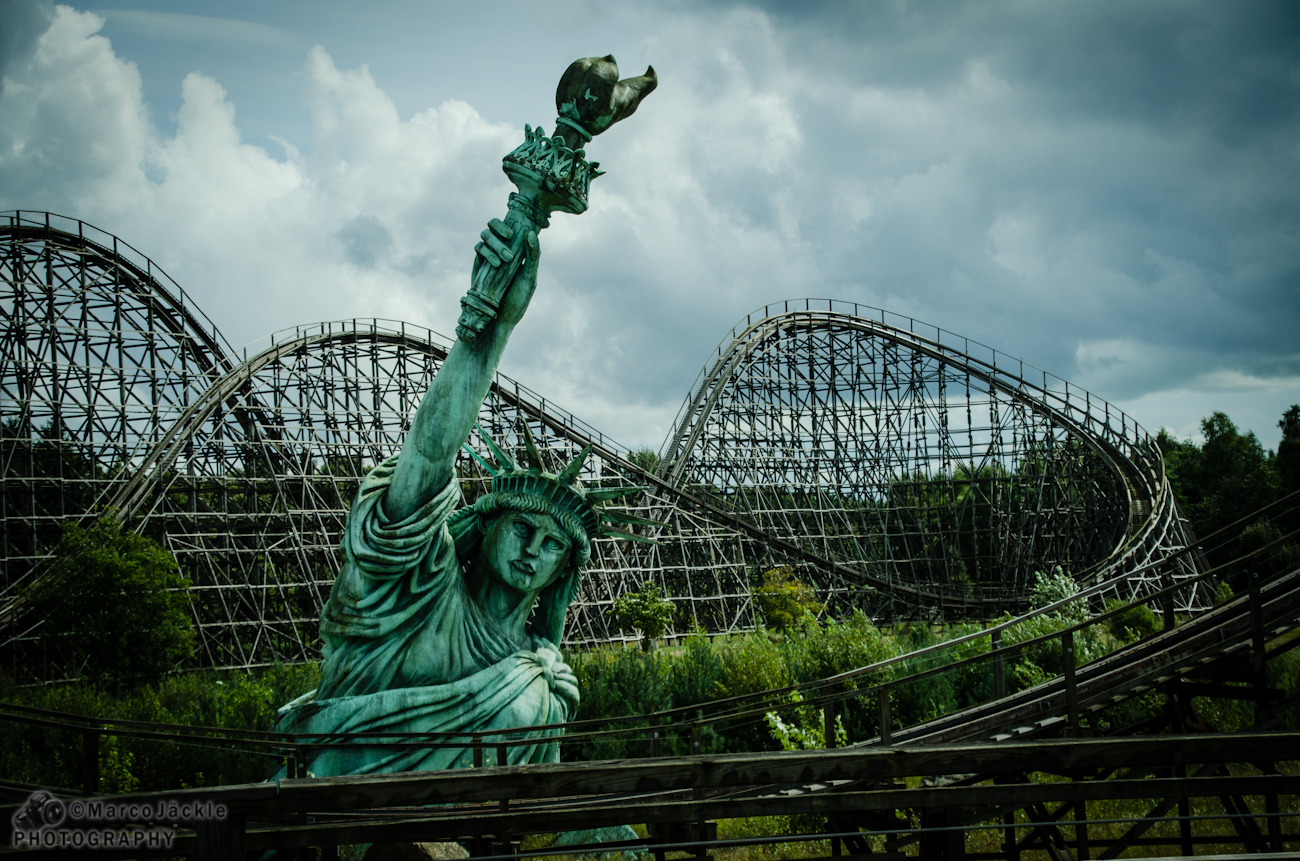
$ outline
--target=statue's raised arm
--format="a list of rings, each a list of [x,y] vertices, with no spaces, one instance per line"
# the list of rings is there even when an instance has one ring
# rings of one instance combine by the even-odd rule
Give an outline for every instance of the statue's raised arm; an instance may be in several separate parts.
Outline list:
[[[493,219],[482,233],[473,268],[475,283],[494,284],[497,279],[506,282],[496,316],[483,327],[474,341],[456,341],[417,410],[394,471],[383,505],[390,519],[400,521],[425,504],[453,478],[455,458],[475,422],[511,332],[524,315],[536,287],[540,248],[536,232]],[[522,266],[513,266],[522,257]]]
[[[580,59],[568,67],[556,91],[557,116],[555,136],[548,138],[540,128],[525,127],[525,142],[504,159],[503,169],[520,191],[511,194],[504,222],[494,219],[482,233],[457,329],[458,339],[418,409],[393,476],[384,508],[390,517],[401,520],[433,497],[452,477],[456,452],[468,437],[510,334],[525,312],[536,285],[539,251],[537,233],[548,225],[551,212],[583,213],[587,208],[591,180],[600,175],[598,162],[587,162],[582,145],[634,112],[642,99],[658,85],[653,66],[642,76],[620,81],[613,56]]]
[[[556,134],[525,126],[525,142],[504,158],[503,168],[515,185],[504,219],[490,221],[479,242],[453,346],[423,398],[399,454],[376,466],[363,481],[349,512],[341,545],[342,565],[321,614],[322,662],[319,688],[285,706],[277,729],[312,747],[311,769],[317,776],[462,767],[474,759],[465,734],[488,732],[481,741],[508,741],[510,764],[558,760],[561,725],[573,719],[580,698],[575,676],[559,655],[565,617],[597,534],[625,534],[605,522],[647,522],[603,509],[599,503],[625,494],[629,488],[586,488],[578,478],[589,449],[567,467],[549,473],[527,437],[528,463],[521,464],[485,435],[497,464],[473,454],[492,475],[492,490],[463,508],[454,465],[474,425],[512,331],[524,316],[537,285],[541,233],[553,211],[583,213],[597,165],[586,160],[582,145],[630,113],[656,83],[654,72],[621,82],[612,57],[578,60],[566,72],[558,90]],[[332,744],[340,733],[446,733],[451,744],[400,748]]]

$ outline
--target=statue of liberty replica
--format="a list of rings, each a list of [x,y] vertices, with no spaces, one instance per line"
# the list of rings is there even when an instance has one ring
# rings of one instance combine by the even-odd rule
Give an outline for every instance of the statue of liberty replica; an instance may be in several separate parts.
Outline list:
[[[644,76],[620,81],[613,56],[577,60],[565,73],[556,92],[559,115],[553,137],[526,126],[524,143],[504,158],[503,169],[519,190],[511,194],[505,220],[493,219],[481,234],[454,344],[414,416],[400,453],[380,464],[365,478],[350,511],[341,545],[343,565],[320,619],[324,645],[320,687],[283,708],[278,730],[321,742],[308,766],[316,776],[454,768],[471,765],[471,749],[457,745],[388,747],[329,743],[338,733],[451,733],[460,733],[530,727],[526,733],[510,733],[509,764],[559,761],[559,729],[546,728],[573,719],[580,698],[575,677],[559,653],[567,607],[576,594],[593,538],[611,530],[599,505],[629,489],[585,489],[577,478],[589,449],[557,473],[546,472],[529,437],[522,465],[482,432],[496,465],[474,455],[492,476],[491,491],[464,508],[454,462],[472,430],[509,338],[524,316],[536,286],[540,249],[538,235],[554,211],[582,214],[598,164],[587,161],[582,146],[633,111],[658,82],[652,67]],[[498,764],[489,748],[485,764]]]

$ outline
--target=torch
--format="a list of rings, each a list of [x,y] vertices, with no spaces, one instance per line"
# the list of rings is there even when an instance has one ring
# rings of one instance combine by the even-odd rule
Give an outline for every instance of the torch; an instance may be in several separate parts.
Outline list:
[[[598,162],[587,162],[583,146],[617,122],[634,113],[641,100],[657,87],[657,77],[652,66],[641,76],[619,81],[616,59],[611,55],[599,58],[583,58],[572,63],[562,77],[556,92],[557,117],[554,135],[548,137],[540,127],[525,126],[525,141],[503,159],[503,170],[518,190],[510,194],[504,222],[513,228],[512,248],[513,260],[497,268],[487,267],[476,257],[469,292],[461,299],[462,309],[456,328],[458,338],[468,343],[475,343],[496,315],[502,298],[523,260],[527,233],[540,231],[549,225],[549,215],[556,210],[579,215],[587,209],[590,182],[601,173]]]

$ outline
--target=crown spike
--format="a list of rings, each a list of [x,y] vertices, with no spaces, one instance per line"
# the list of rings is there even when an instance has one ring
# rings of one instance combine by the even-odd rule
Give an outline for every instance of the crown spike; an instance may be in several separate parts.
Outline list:
[[[572,485],[577,478],[587,458],[593,449],[593,443],[588,443],[577,456],[574,460],[564,467],[557,477],[561,482]]]
[[[634,541],[655,545],[661,543],[654,539],[611,527],[606,526],[601,529],[602,534]]]
[[[623,523],[631,525],[654,526],[664,526],[661,522],[626,513],[602,509],[601,516],[604,520],[617,523]]]
[[[518,469],[516,462],[489,436],[477,421],[475,426],[481,438],[486,444],[504,471],[514,471]]]
[[[587,498],[596,502],[601,502],[619,498],[642,492],[648,491],[651,488],[642,486],[631,486],[629,487],[605,488],[595,488],[586,490],[585,494]]]
[[[493,478],[500,474],[500,470],[494,467],[483,458],[466,442],[461,447],[469,454],[473,460],[477,461],[488,473]]]
[[[525,445],[526,456],[530,467],[541,471],[545,471],[545,467],[530,431],[526,419],[522,419],[521,423],[523,430],[523,434]]]

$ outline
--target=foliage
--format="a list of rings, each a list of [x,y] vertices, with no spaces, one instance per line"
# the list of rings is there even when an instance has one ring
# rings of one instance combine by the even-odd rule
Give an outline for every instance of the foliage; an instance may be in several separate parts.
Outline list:
[[[1265,450],[1252,431],[1241,434],[1227,415],[1217,411],[1200,423],[1204,442],[1199,446],[1190,441],[1180,441],[1163,431],[1156,440],[1163,454],[1170,484],[1197,534],[1203,538],[1295,490],[1300,490],[1300,405],[1292,405],[1278,423],[1283,435],[1276,454]],[[1259,546],[1258,537],[1248,529],[1239,536],[1212,541],[1206,551],[1212,565],[1224,564]],[[1275,514],[1281,535],[1300,527],[1300,510],[1293,505]],[[1231,572],[1227,580],[1237,592],[1244,587],[1247,570],[1241,569]],[[1300,555],[1294,542],[1287,542],[1282,549]]]
[[[638,591],[625,594],[614,600],[609,617],[612,624],[620,630],[632,629],[641,632],[641,643],[643,650],[649,650],[654,640],[662,636],[676,614],[676,606],[664,597],[661,587],[647,580]]]
[[[1054,613],[1034,617],[1007,629],[1003,637],[1004,646],[1010,647],[1045,636],[1049,638],[1014,652],[1009,672],[1008,691],[1026,689],[1064,672],[1062,642],[1060,638],[1050,636],[1076,624],[1075,620]],[[1090,625],[1075,632],[1073,638],[1075,666],[1081,665],[1104,655],[1107,650],[1101,638],[1100,625]]]
[[[1280,495],[1292,493],[1300,490],[1300,405],[1292,405],[1284,414],[1278,424],[1282,432],[1282,438],[1277,449],[1276,460]]]
[[[704,703],[719,698],[724,690],[725,671],[722,658],[714,648],[709,638],[700,631],[687,638],[682,654],[670,664],[669,675],[672,694],[672,706],[676,708]]]
[[[1259,575],[1265,579],[1288,572],[1300,566],[1300,544],[1281,541],[1283,534],[1276,524],[1265,519],[1261,519],[1245,527],[1237,541],[1238,551],[1244,555],[1250,553],[1256,554],[1246,565],[1246,572]]]
[[[83,684],[6,689],[3,698],[18,705],[102,718],[268,731],[273,729],[276,708],[319,684],[318,664],[290,666],[278,665],[252,672],[194,672],[168,677],[155,684],[138,686],[117,694],[96,685]],[[176,744],[118,736],[102,736],[100,742],[101,789],[106,792],[151,791],[200,786],[260,782],[273,773],[278,761],[264,754]],[[9,724],[5,744],[0,746],[0,772],[8,780],[75,787],[81,784],[82,733]]]
[[[810,707],[797,705],[794,709],[788,711],[784,720],[776,711],[770,711],[765,714],[765,720],[773,736],[785,751],[806,750],[817,750],[826,748],[825,710],[815,710]],[[845,747],[848,743],[848,737],[842,718],[837,716],[835,720],[836,747]],[[804,702],[802,696],[796,691],[791,694],[791,701],[796,704]]]
[[[658,453],[648,447],[644,447],[639,449],[633,450],[628,453],[628,460],[636,466],[648,473],[655,474],[658,470],[661,463],[661,459]]]
[[[1120,644],[1126,645],[1160,632],[1163,626],[1160,620],[1152,609],[1144,604],[1134,604],[1126,610],[1108,618],[1104,622],[1107,632]],[[1109,612],[1126,606],[1127,602],[1117,599],[1106,602],[1105,610]]]
[[[784,658],[793,679],[802,682],[825,678],[885,660],[898,654],[898,647],[890,638],[877,629],[861,611],[857,611],[843,623],[829,618],[824,626],[807,617],[801,631],[802,636],[788,638],[784,644]],[[857,687],[857,682],[849,680],[842,686],[846,689]]]
[[[1058,565],[1049,573],[1038,572],[1035,576],[1035,582],[1031,590],[1031,603],[1034,608],[1042,608],[1066,599],[1078,593],[1079,587],[1076,581]],[[1083,600],[1077,600],[1063,605],[1052,613],[1056,617],[1068,620],[1072,623],[1083,621],[1088,615],[1086,606]]]
[[[753,596],[768,626],[782,632],[788,631],[808,616],[814,616],[824,609],[811,588],[794,577],[794,569],[788,565],[766,571],[763,576],[763,585],[753,590]]]
[[[103,517],[88,529],[69,523],[55,551],[55,558],[48,573],[29,588],[24,595],[27,616],[64,641],[65,651],[72,656],[73,672],[85,679],[101,683],[116,679],[153,682],[193,655],[194,640],[188,585],[171,554],[151,540],[123,528],[114,516]]]

